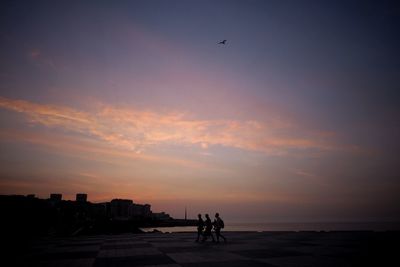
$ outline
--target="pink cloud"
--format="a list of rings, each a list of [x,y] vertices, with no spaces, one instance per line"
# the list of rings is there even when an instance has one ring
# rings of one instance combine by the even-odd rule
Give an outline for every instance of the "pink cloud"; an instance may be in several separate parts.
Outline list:
[[[214,146],[220,146],[260,152],[272,155],[279,155],[287,153],[292,149],[303,150],[312,149],[320,151],[334,150],[340,147],[334,144],[328,135],[306,134],[297,126],[282,120],[259,121],[251,120],[202,120],[189,118],[182,113],[165,113],[139,110],[132,108],[112,106],[104,104],[98,105],[91,111],[80,110],[66,106],[39,104],[23,100],[17,100],[0,97],[0,107],[24,114],[31,123],[43,125],[50,128],[59,128],[67,131],[81,134],[121,149],[140,153],[149,148],[164,145],[191,146],[205,149]]]

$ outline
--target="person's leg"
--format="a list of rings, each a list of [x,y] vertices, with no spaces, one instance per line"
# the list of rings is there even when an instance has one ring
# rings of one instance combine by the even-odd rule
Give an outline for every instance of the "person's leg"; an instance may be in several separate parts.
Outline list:
[[[207,238],[207,232],[205,232],[207,231],[203,232],[203,237],[202,242],[205,242]]]
[[[211,236],[213,242],[215,242],[214,236],[213,236],[212,232],[210,232],[210,236]]]
[[[222,237],[224,241],[225,242],[226,242],[226,238],[219,232],[220,237]]]
[[[219,243],[220,230],[219,229],[215,229],[216,239],[217,237],[217,243]]]

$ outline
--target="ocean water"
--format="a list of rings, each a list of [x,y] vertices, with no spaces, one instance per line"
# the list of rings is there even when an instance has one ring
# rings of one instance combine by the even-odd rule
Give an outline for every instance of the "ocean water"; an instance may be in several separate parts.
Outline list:
[[[272,231],[400,231],[400,222],[313,222],[291,223],[230,223],[225,221],[225,227],[222,231],[255,231],[259,232]],[[145,228],[141,229],[149,233],[155,229],[162,232],[193,232],[197,231],[195,226],[186,226],[184,227],[167,227]]]

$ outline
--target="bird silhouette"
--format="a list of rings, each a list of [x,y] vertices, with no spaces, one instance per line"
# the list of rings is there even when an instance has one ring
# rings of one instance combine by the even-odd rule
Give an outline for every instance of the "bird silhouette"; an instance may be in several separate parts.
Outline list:
[[[227,40],[224,40],[220,42],[217,44],[221,44],[225,45]]]

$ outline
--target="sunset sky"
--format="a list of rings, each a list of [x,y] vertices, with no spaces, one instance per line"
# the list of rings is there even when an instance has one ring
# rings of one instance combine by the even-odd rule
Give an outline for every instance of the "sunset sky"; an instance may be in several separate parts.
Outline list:
[[[400,220],[400,45],[400,5],[382,1],[190,1],[1,1],[0,9],[0,194],[33,194],[46,199],[50,193],[62,193],[65,199],[73,199],[76,193],[87,193],[91,202],[109,201],[114,198],[128,198],[137,203],[150,203],[154,211],[165,211],[178,218],[183,217],[186,205],[190,218],[200,213],[219,211],[226,221],[381,221]],[[226,45],[217,44],[225,38]]]

